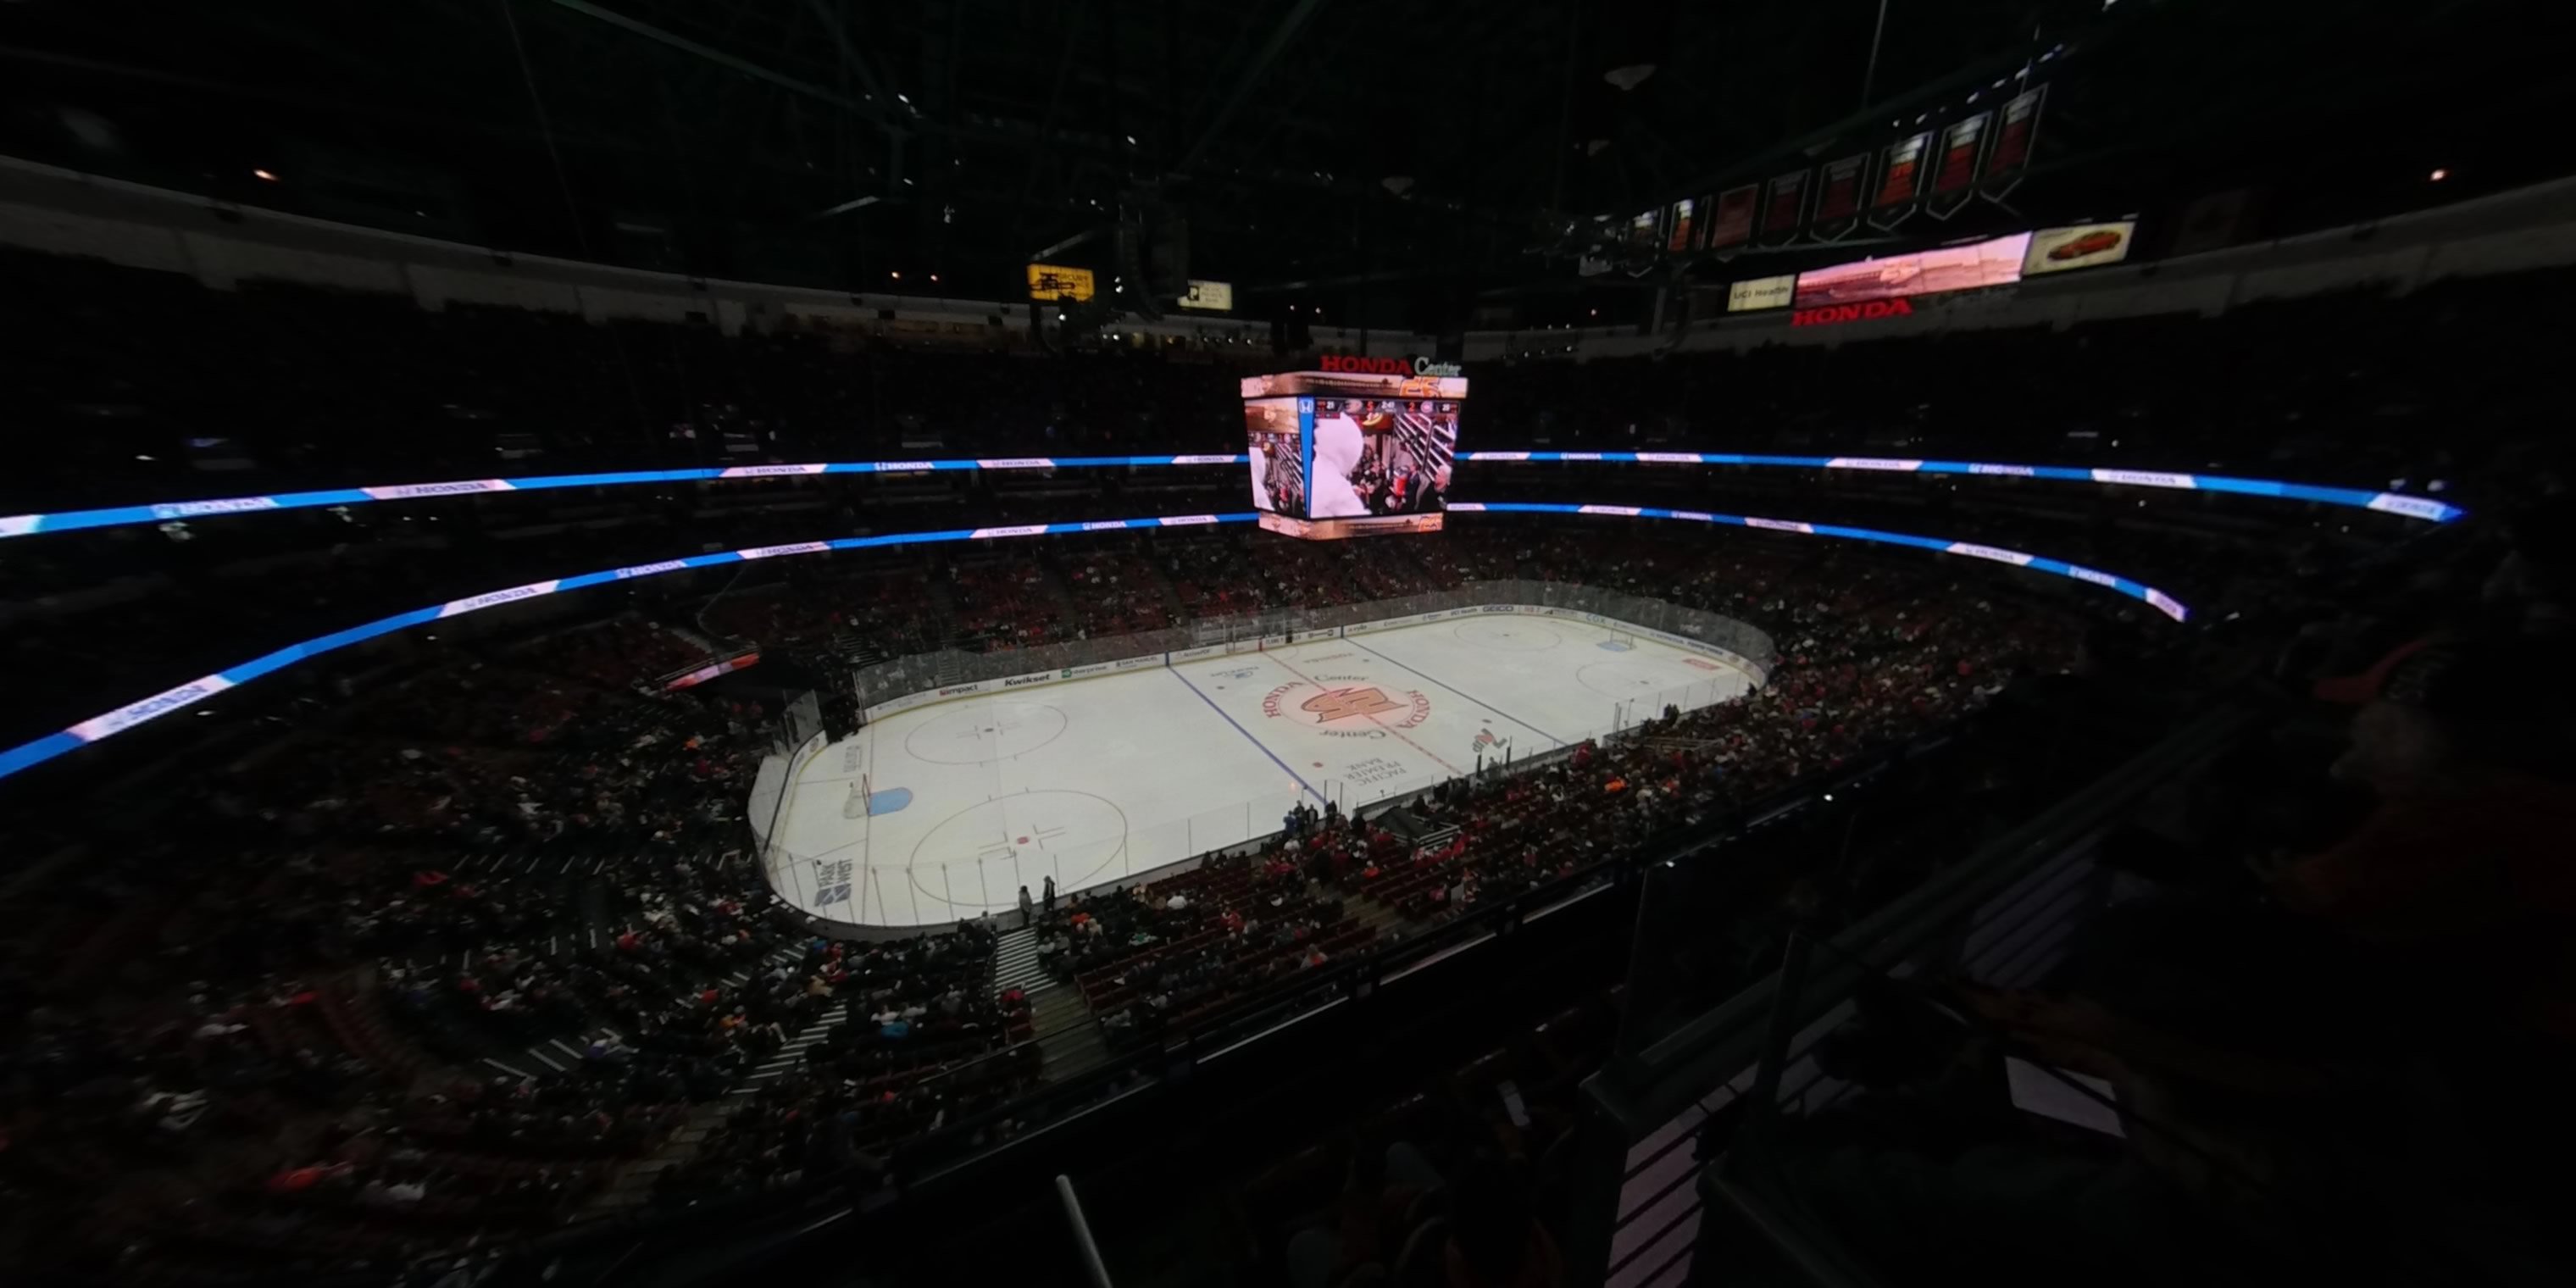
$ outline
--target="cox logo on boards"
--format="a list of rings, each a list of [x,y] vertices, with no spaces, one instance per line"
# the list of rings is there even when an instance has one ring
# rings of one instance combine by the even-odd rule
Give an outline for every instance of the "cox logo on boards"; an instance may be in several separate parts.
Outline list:
[[[1792,327],[1831,325],[1862,320],[1873,320],[1912,315],[1914,311],[1908,299],[1900,298],[1823,306],[1792,311],[1791,322]]]
[[[1320,360],[1320,370],[1329,373],[1411,376],[1455,377],[1464,374],[1459,364],[1437,362],[1430,358],[1418,355],[1404,358],[1378,357],[1359,355],[1325,355]]]

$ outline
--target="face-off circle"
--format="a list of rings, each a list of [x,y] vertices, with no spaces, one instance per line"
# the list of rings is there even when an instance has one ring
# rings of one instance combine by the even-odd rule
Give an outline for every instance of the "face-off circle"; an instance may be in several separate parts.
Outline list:
[[[1541,652],[1558,647],[1564,639],[1559,631],[1535,619],[1513,616],[1477,617],[1458,624],[1452,633],[1460,642],[1482,649],[1505,652]]]
[[[964,704],[913,729],[904,739],[905,752],[921,762],[952,765],[988,764],[1038,750],[1063,735],[1069,721],[1062,711],[1052,706],[1028,702],[983,702]]]
[[[1038,889],[1047,875],[1054,875],[1059,891],[1079,890],[1112,878],[1127,849],[1128,821],[1123,809],[1103,796],[1073,790],[1040,790],[1011,795],[969,806],[937,824],[911,847],[908,870],[914,888],[922,898],[972,912],[1008,904],[1021,884]]]
[[[1634,660],[1611,660],[1591,663],[1577,669],[1576,678],[1586,688],[1609,697],[1625,699],[1649,693],[1682,689],[1695,683],[1708,683],[1708,678],[1673,674],[1668,667],[1651,662]]]

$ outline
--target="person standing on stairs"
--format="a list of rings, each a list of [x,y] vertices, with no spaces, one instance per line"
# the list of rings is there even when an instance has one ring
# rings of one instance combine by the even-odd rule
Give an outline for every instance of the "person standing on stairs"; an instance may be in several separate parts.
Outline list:
[[[1053,875],[1049,874],[1044,878],[1043,885],[1042,907],[1044,911],[1052,913],[1056,899],[1056,884]]]
[[[1022,926],[1033,925],[1033,902],[1028,887],[1021,885],[1018,890],[1018,907],[1022,917]]]

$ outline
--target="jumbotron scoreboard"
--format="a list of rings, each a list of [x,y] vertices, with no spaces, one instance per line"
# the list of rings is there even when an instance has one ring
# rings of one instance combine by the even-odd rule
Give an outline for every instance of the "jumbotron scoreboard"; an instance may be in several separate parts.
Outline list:
[[[1242,382],[1251,490],[1262,528],[1307,540],[1441,530],[1444,521],[1467,382],[1456,366],[1422,358],[1325,357],[1317,369],[1246,377]]]

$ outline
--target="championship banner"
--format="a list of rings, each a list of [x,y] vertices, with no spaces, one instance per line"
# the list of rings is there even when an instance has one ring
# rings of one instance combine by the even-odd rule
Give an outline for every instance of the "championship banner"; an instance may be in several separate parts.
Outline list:
[[[1866,152],[1823,164],[1820,170],[1821,180],[1812,222],[1814,235],[1820,240],[1838,240],[1854,231],[1859,223],[1863,183],[1870,158]]]
[[[1802,170],[1774,177],[1769,181],[1762,207],[1761,234],[1765,242],[1783,242],[1793,239],[1804,223],[1809,172]]]
[[[1657,243],[1658,237],[1659,211],[1649,210],[1633,217],[1629,224],[1628,239],[1632,244],[1651,247]]]
[[[1925,188],[1924,160],[1930,148],[1932,132],[1924,131],[1892,143],[1882,150],[1878,184],[1871,202],[1872,212],[1869,222],[1877,228],[1892,228],[1911,215]]]
[[[1973,197],[1978,163],[1991,113],[1979,113],[1947,125],[1941,132],[1939,150],[1930,185],[1930,192],[1924,203],[1926,211],[1934,218],[1945,219],[1956,213]]]
[[[1719,193],[1715,198],[1706,241],[1707,248],[1713,251],[1739,246],[1751,240],[1761,185],[1748,184]]]
[[[1672,254],[1684,254],[1691,250],[1694,216],[1698,204],[1690,199],[1681,199],[1667,208],[1665,216],[1665,250]]]
[[[2027,174],[2047,86],[2041,85],[2027,90],[2008,101],[2002,108],[1995,141],[1986,158],[1980,180],[1980,191],[1989,198],[1999,200],[2010,193]]]

